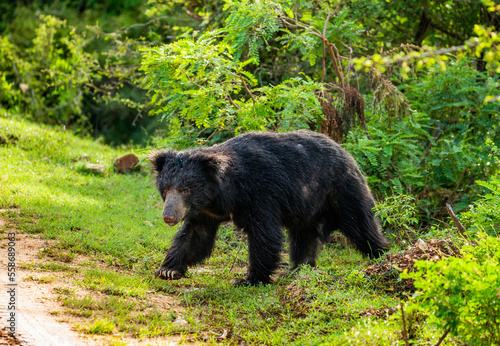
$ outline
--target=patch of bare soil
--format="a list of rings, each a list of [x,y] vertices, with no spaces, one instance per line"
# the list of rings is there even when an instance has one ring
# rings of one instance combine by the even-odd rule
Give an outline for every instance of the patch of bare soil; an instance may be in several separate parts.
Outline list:
[[[179,337],[140,339],[136,339],[132,336],[122,335],[87,335],[77,331],[73,326],[90,322],[84,317],[78,317],[68,313],[61,305],[56,292],[67,288],[79,296],[91,295],[98,300],[101,293],[87,290],[73,284],[69,276],[77,272],[79,267],[88,263],[92,259],[81,256],[77,256],[66,261],[62,258],[56,258],[60,262],[69,262],[70,269],[74,269],[74,273],[46,271],[39,269],[39,265],[47,264],[47,257],[50,257],[50,250],[48,256],[38,256],[39,252],[47,255],[47,251],[55,247],[55,242],[40,239],[37,235],[16,234],[16,270],[17,286],[8,286],[8,233],[14,231],[10,225],[3,218],[0,210],[0,282],[4,282],[0,295],[0,319],[2,323],[0,331],[0,345],[107,345],[117,342],[124,343],[128,345],[174,345],[178,343]],[[7,289],[15,287],[16,320],[15,324],[16,332],[13,336],[9,336],[7,321],[11,311],[8,310],[9,295]],[[152,292],[148,299],[162,308],[174,309],[180,316],[181,312],[179,305],[173,298]]]
[[[442,239],[442,240],[433,239],[427,242],[420,239],[413,245],[409,246],[403,251],[393,254],[386,255],[380,262],[369,267],[365,270],[365,274],[369,277],[377,280],[385,290],[397,293],[401,293],[414,290],[413,280],[409,279],[402,279],[398,276],[406,269],[409,273],[415,271],[414,265],[417,260],[424,260],[437,261],[444,257],[455,256],[459,256],[459,249],[453,244],[451,240]]]

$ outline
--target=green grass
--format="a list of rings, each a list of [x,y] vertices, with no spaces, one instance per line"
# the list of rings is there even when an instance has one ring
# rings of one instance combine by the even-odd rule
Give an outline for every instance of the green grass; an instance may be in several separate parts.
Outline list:
[[[276,278],[276,284],[262,287],[232,287],[230,279],[244,275],[246,269],[247,247],[243,236],[226,225],[219,232],[216,248],[211,258],[202,265],[191,269],[186,279],[171,282],[153,279],[153,272],[160,263],[176,229],[165,226],[161,219],[161,202],[146,167],[143,172],[125,175],[114,174],[112,167],[113,159],[127,152],[102,145],[90,139],[79,138],[70,133],[11,118],[5,115],[0,121],[0,163],[0,208],[5,210],[1,214],[21,232],[37,234],[46,239],[56,239],[55,245],[40,251],[39,256],[45,262],[22,265],[27,269],[44,273],[38,281],[50,282],[54,276],[61,276],[72,286],[55,288],[65,312],[84,321],[78,324],[79,329],[90,334],[116,334],[141,338],[181,334],[183,341],[258,344],[353,344],[355,340],[365,340],[364,344],[402,344],[400,315],[370,317],[367,311],[394,309],[400,304],[400,296],[389,292],[376,281],[365,277],[360,272],[372,263],[350,247],[327,245],[320,254],[317,268],[304,268],[288,278]],[[104,175],[88,174],[83,168],[86,163],[104,164],[107,169]],[[179,307],[188,326],[175,323]],[[178,303],[176,307],[157,303],[169,300],[172,295]],[[86,262],[74,264],[76,256],[86,255]],[[380,336],[369,339],[371,331]]]

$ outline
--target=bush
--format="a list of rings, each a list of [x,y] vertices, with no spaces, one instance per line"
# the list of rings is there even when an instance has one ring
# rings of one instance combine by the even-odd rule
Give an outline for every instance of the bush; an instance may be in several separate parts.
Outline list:
[[[489,182],[479,181],[478,184],[485,187],[491,191],[491,192],[487,194],[478,201],[471,205],[469,210],[460,215],[468,233],[474,233],[480,230],[497,237],[500,233],[500,178],[495,178]]]
[[[415,199],[411,196],[395,194],[386,198],[384,201],[376,205],[374,209],[377,215],[381,217],[385,230],[395,237],[399,236],[411,241],[413,237],[412,234],[413,233],[412,226],[418,224],[418,219],[416,216],[417,209],[416,211]]]
[[[461,251],[463,258],[449,257],[436,262],[418,261],[415,265],[417,272],[401,275],[402,278],[415,278],[415,286],[418,290],[408,308],[408,312],[415,311],[425,312],[429,317],[429,322],[433,323],[443,330],[448,330],[453,335],[459,336],[470,344],[477,345],[500,345],[500,239],[482,234],[478,238],[478,245],[465,245]]]
[[[88,128],[88,119],[82,110],[82,102],[84,94],[93,77],[94,72],[98,67],[97,59],[84,50],[85,41],[83,36],[77,34],[74,28],[67,25],[65,21],[49,15],[41,15],[41,25],[36,29],[36,34],[30,49],[23,49],[11,43],[7,37],[0,37],[0,96],[0,105],[21,113],[34,120],[52,124],[59,124],[66,125],[77,124],[77,128]]]

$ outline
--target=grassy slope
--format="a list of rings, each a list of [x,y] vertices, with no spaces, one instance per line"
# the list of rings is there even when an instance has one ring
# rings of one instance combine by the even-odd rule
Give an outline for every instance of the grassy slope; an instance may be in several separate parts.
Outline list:
[[[101,295],[77,295],[71,290],[59,289],[64,308],[76,316],[84,317],[86,321],[81,329],[87,332],[131,334],[137,337],[182,334],[188,340],[193,340],[280,344],[343,344],[351,337],[351,328],[364,325],[368,319],[366,311],[395,307],[400,300],[358,273],[368,264],[368,260],[349,247],[328,246],[321,252],[317,271],[305,268],[293,278],[279,279],[276,285],[253,288],[234,288],[229,283],[229,279],[245,274],[246,246],[228,225],[221,230],[213,256],[203,265],[192,269],[188,278],[173,283],[152,279],[152,273],[163,257],[175,229],[167,227],[160,220],[161,204],[148,174],[117,175],[110,168],[105,176],[86,173],[82,168],[88,161],[112,167],[112,159],[125,153],[67,133],[21,121],[0,117],[0,137],[11,138],[11,144],[0,144],[0,208],[11,209],[7,213],[10,222],[23,232],[40,234],[44,238],[57,239],[59,246],[46,252],[47,265],[40,269],[61,273],[88,292],[95,291]],[[172,310],[162,309],[148,301],[147,291],[176,296],[185,309],[183,315],[190,325],[183,327],[173,323],[176,315]],[[81,266],[75,273],[64,261],[77,253],[104,259],[108,267]],[[380,319],[382,339],[399,338],[399,332],[388,320]],[[379,343],[368,334],[367,339],[374,344]]]

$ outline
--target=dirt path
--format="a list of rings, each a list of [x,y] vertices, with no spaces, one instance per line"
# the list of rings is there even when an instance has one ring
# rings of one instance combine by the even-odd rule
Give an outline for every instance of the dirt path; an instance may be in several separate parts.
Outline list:
[[[95,341],[80,335],[71,329],[70,325],[59,321],[50,313],[57,305],[54,294],[49,286],[40,285],[26,279],[31,274],[19,268],[19,264],[32,262],[36,257],[38,250],[44,246],[44,241],[36,238],[31,238],[21,234],[17,234],[15,243],[16,253],[16,273],[17,285],[9,282],[8,271],[8,233],[15,231],[0,217],[0,230],[3,234],[0,244],[0,281],[2,285],[0,292],[0,314],[2,331],[1,344],[42,345],[97,345]],[[8,304],[12,301],[11,307],[15,305],[15,338],[8,338],[6,334],[8,333],[12,318],[10,314],[14,309],[9,310]]]
[[[8,270],[9,256],[8,252],[9,232],[14,232],[13,227],[2,218],[2,210],[0,210],[0,345],[41,345],[45,346],[76,345],[107,345],[114,344],[141,345],[177,345],[179,337],[158,338],[139,340],[133,338],[117,339],[113,336],[93,335],[84,334],[74,330],[69,322],[81,322],[74,318],[70,318],[64,313],[54,289],[64,287],[73,288],[61,272],[41,272],[34,269],[30,271],[30,264],[35,264],[45,263],[46,260],[37,256],[40,251],[53,245],[51,241],[42,240],[38,236],[16,233],[15,247],[16,251],[16,284],[9,282]],[[13,310],[8,310],[11,297],[11,292],[15,292],[14,300],[15,304],[15,336],[11,337],[8,330],[10,314]],[[42,278],[48,278],[47,283],[40,283]],[[152,300],[160,298],[152,296]]]

